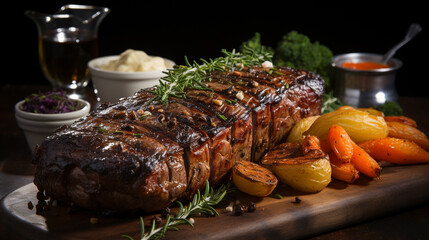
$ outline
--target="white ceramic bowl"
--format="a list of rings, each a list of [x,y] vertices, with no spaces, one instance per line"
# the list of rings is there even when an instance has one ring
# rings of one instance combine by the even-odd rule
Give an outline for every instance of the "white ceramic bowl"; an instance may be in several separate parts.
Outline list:
[[[110,61],[118,59],[120,56],[106,56],[91,60],[88,64],[93,85],[99,100],[103,102],[116,102],[121,98],[130,96],[141,89],[152,87],[155,85],[159,84],[159,79],[165,75],[164,70],[157,71],[137,72],[123,72],[104,70],[99,67],[106,64]],[[172,61],[164,58],[167,68],[172,68],[176,64]]]
[[[37,144],[41,144],[45,138],[54,132],[55,130],[64,125],[69,125],[82,117],[86,116],[89,112],[91,107],[90,103],[84,100],[78,99],[76,100],[81,102],[85,105],[82,109],[75,111],[66,113],[50,114],[42,114],[27,112],[22,110],[21,105],[25,102],[23,100],[15,104],[15,117],[17,121],[19,127],[23,130],[28,144],[32,152],[34,150]]]

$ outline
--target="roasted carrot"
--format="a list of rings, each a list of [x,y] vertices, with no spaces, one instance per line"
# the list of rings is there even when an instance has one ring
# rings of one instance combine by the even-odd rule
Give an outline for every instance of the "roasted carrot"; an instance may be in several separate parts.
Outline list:
[[[320,144],[322,151],[329,154],[331,151],[332,153],[332,149],[328,140],[326,139],[320,139],[319,137]]]
[[[331,152],[331,149],[329,144],[327,140],[321,140],[319,137],[310,135],[306,135],[301,146],[302,146],[302,151],[304,155],[305,155],[311,152],[317,151],[321,151],[325,153],[327,153]]]
[[[359,171],[350,163],[344,163],[339,159],[335,153],[331,152],[329,155],[331,165],[332,177],[335,179],[351,184],[357,179],[359,178]]]
[[[386,122],[388,127],[388,137],[390,137],[404,139],[410,140],[414,142],[427,151],[429,151],[429,138],[423,132],[418,129],[407,124],[406,124],[399,122]]]
[[[406,139],[402,139],[390,137],[385,137],[387,138],[382,138],[370,140],[360,143],[359,142],[359,146],[367,152],[371,156],[378,161],[383,161],[392,163],[397,164],[410,164],[425,163],[429,162],[429,152],[426,151],[414,142]]]
[[[304,155],[306,155],[312,152],[317,151],[322,151],[321,146],[321,144],[319,138],[315,136],[307,135],[305,137],[301,146],[302,146],[302,151]]]
[[[381,172],[381,167],[376,160],[372,157],[363,149],[359,146],[357,144],[353,143],[353,155],[351,159],[351,163],[353,164],[358,171],[369,177],[374,178],[379,177]]]
[[[346,162],[350,162],[351,159],[353,154],[353,142],[349,135],[347,133],[344,128],[338,125],[333,125],[328,129],[327,139],[333,152],[334,152],[341,161]]]
[[[398,122],[409,125],[410,126],[417,128],[417,123],[414,119],[404,116],[385,116],[384,119],[387,122]]]

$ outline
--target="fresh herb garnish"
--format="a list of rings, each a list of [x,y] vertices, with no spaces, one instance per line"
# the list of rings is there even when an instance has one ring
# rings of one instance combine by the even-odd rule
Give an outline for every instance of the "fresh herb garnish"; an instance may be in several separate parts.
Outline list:
[[[225,103],[226,102],[229,104],[233,104],[238,103],[234,100],[230,99],[225,99]]]
[[[133,136],[139,138],[143,137],[142,136],[142,134],[138,133],[134,133]]]
[[[179,230],[176,226],[185,224],[193,226],[193,223],[188,219],[192,216],[200,215],[209,216],[218,216],[219,214],[213,207],[223,200],[222,199],[227,195],[226,194],[233,191],[229,183],[227,185],[223,185],[215,191],[209,187],[209,183],[210,182],[206,181],[206,188],[202,196],[199,189],[188,206],[184,206],[180,201],[176,201],[180,208],[178,213],[174,217],[168,214],[164,225],[156,228],[156,223],[155,219],[152,220],[152,224],[150,230],[146,233],[143,219],[144,218],[140,217],[140,226],[141,224],[140,239],[143,240],[154,240],[163,238],[168,230],[173,230],[177,231]],[[122,237],[132,240],[134,240],[131,236],[127,235],[123,235]]]
[[[218,118],[224,121],[227,121],[227,117],[221,114],[216,115],[218,116]]]
[[[282,199],[284,197],[280,194],[276,194],[272,197],[279,199]]]
[[[106,133],[107,131],[100,125],[96,125],[98,126],[94,126],[94,130],[95,129],[100,133]]]
[[[328,113],[334,111],[340,107],[344,105],[341,101],[341,100],[337,98],[333,95],[333,91],[328,92],[330,93],[324,93],[323,96],[321,113],[323,114]]]
[[[143,114],[145,115],[141,115],[139,118],[139,120],[143,120],[151,114]]]
[[[230,52],[224,49],[221,51],[225,56],[207,60],[201,59],[202,64],[195,61],[191,64],[185,56],[186,65],[180,65],[166,71],[166,75],[160,79],[160,83],[151,93],[156,95],[155,99],[168,104],[169,97],[177,97],[181,98],[185,97],[185,89],[189,88],[207,90],[211,89],[202,83],[206,79],[211,80],[205,75],[209,72],[218,71],[224,71],[234,69],[240,69],[245,66],[259,65],[265,61],[271,61],[273,54],[262,49],[253,49],[249,47],[244,47],[240,53],[233,50]]]

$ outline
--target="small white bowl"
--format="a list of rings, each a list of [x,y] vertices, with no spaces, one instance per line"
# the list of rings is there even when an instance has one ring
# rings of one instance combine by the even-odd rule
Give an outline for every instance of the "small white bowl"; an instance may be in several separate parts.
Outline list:
[[[104,70],[99,67],[106,64],[110,61],[118,59],[120,56],[106,56],[104,57],[97,58],[87,62],[92,80],[93,86],[100,101],[105,102],[116,102],[121,98],[130,96],[141,89],[152,87],[155,85],[159,84],[159,79],[165,75],[165,70],[141,72],[123,72]],[[163,58],[166,64],[168,69],[173,67],[175,63],[169,59]]]
[[[55,130],[64,125],[69,125],[82,117],[86,116],[89,112],[91,107],[90,103],[84,100],[76,99],[76,100],[81,102],[85,105],[82,109],[75,111],[66,113],[50,114],[43,114],[27,112],[22,110],[21,105],[25,102],[23,100],[15,104],[15,117],[17,121],[18,125],[24,132],[26,139],[31,151],[33,151],[37,144],[41,144],[45,138],[54,132]]]

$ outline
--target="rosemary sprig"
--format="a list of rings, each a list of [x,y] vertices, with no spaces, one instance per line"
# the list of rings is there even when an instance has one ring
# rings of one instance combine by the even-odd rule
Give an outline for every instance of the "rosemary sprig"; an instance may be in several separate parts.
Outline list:
[[[185,224],[189,225],[193,227],[193,223],[188,220],[189,217],[197,215],[200,216],[202,215],[207,216],[218,216],[219,214],[213,207],[223,200],[227,193],[234,191],[229,182],[227,185],[223,185],[215,191],[209,187],[208,181],[206,181],[206,188],[202,196],[199,189],[188,206],[184,206],[180,201],[176,201],[180,208],[178,213],[173,217],[169,214],[167,217],[164,225],[156,228],[156,223],[154,219],[149,232],[145,233],[145,228],[142,216],[140,217],[141,233],[140,231],[141,240],[155,240],[163,238],[168,230],[179,230],[176,226]],[[134,240],[130,235],[125,235],[121,236],[130,240]]]
[[[255,49],[248,47],[244,47],[241,53],[234,50],[230,51],[230,52],[224,49],[220,52],[225,56],[207,60],[200,59],[202,63],[198,63],[195,61],[191,64],[185,56],[185,65],[176,66],[175,68],[165,71],[166,75],[160,79],[160,82],[152,92],[156,97],[154,98],[167,104],[168,104],[168,97],[177,97],[181,98],[185,97],[185,89],[189,88],[207,90],[210,89],[201,82],[207,79],[206,73],[216,71],[224,71],[234,69],[240,69],[247,66],[259,65],[265,61],[271,61],[273,56],[271,52],[265,51],[262,49]]]

